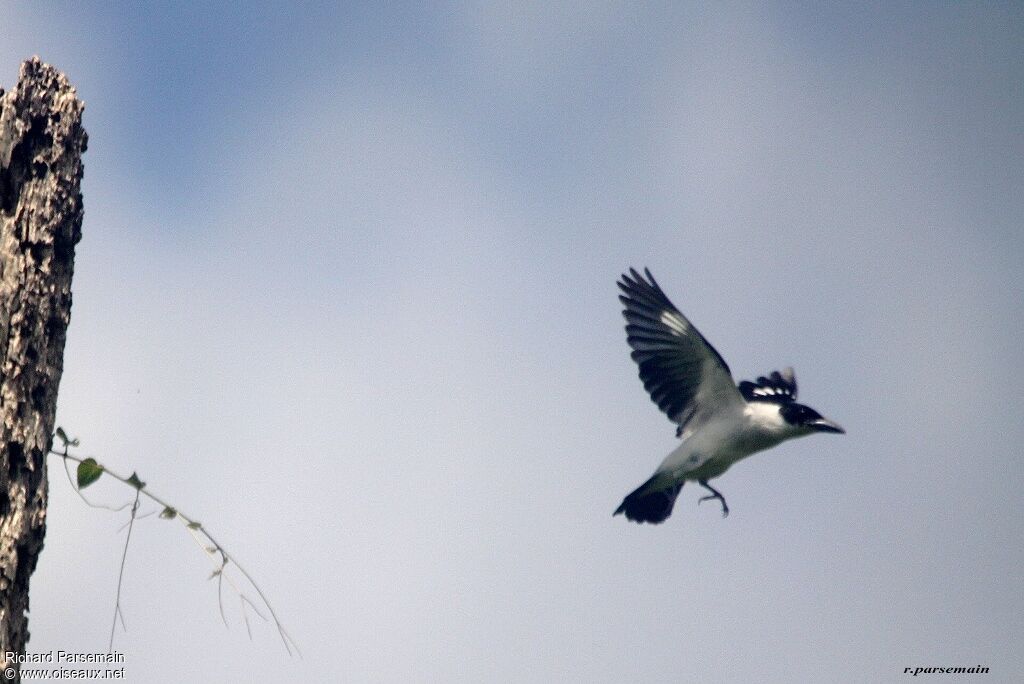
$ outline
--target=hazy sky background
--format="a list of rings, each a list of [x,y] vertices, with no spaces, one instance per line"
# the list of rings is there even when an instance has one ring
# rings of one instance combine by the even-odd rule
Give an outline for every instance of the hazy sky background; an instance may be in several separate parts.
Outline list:
[[[250,643],[235,598],[225,598],[230,628],[222,626],[209,564],[180,527],[150,516],[134,528],[122,597],[128,631],[115,637],[131,681],[389,681],[897,681],[913,666],[990,666],[987,682],[1022,681],[1024,666],[1021,376],[1024,372],[1024,11],[1018,3],[874,3],[830,9],[810,3],[682,5],[487,3],[375,6],[223,5],[0,2],[0,85],[13,87],[21,61],[35,53],[66,72],[86,103],[85,214],[57,420],[92,454],[121,472],[136,470],[152,489],[202,521],[258,577],[305,656],[287,659],[272,626],[257,624]],[[733,509],[726,520],[687,486],[666,525],[640,527],[610,513],[674,445],[673,428],[644,393],[626,346],[614,281],[626,266],[650,266],[669,295],[728,360],[738,380],[793,364],[804,401],[845,426],[848,434],[800,439],[741,463],[716,482]],[[84,506],[52,460],[48,540],[32,583],[31,650],[106,650],[125,518]],[[130,491],[100,483],[88,492],[109,504],[130,501]]]

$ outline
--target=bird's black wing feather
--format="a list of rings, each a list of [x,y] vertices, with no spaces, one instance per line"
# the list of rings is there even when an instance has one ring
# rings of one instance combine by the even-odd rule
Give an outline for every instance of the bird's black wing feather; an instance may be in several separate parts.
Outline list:
[[[744,380],[738,386],[739,391],[748,402],[756,401],[780,404],[786,404],[795,401],[797,397],[797,384],[793,367],[788,367],[781,371],[773,371],[768,377],[762,376],[758,377],[756,382]]]
[[[618,284],[623,293],[619,298],[625,306],[623,313],[626,320],[627,342],[633,350],[632,357],[639,367],[639,376],[652,399],[671,420],[679,425],[680,435],[688,424],[729,405],[742,402],[742,398],[733,380],[728,366],[721,356],[704,337],[669,300],[646,268],[644,277],[633,268],[623,276]]]

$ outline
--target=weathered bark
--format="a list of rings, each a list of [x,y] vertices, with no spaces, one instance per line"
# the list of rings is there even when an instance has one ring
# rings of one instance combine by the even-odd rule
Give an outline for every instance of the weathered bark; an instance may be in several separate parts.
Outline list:
[[[29,581],[44,543],[47,500],[46,456],[51,446],[64,346],[72,301],[71,286],[75,245],[80,240],[83,206],[80,186],[83,170],[81,159],[88,139],[81,123],[83,105],[64,75],[35,58],[22,63],[17,87],[5,94],[0,89],[0,652],[24,653],[28,634]]]

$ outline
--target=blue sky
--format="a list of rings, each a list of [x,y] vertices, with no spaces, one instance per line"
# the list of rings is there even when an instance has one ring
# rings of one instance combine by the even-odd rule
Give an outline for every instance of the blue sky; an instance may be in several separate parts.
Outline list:
[[[879,3],[824,9],[812,3],[688,5],[478,3],[371,6],[2,3],[0,84],[13,86],[20,61],[36,53],[68,74],[87,106],[86,208],[58,419],[93,454],[120,471],[137,470],[153,489],[203,521],[260,580],[304,652],[287,660],[271,627],[258,626],[251,644],[236,608],[222,626],[204,558],[180,530],[152,517],[135,528],[125,578],[126,632],[116,636],[131,681],[245,680],[282,666],[295,681],[889,681],[915,665],[988,665],[991,681],[1019,681],[1023,632],[1019,397],[1024,199],[1024,18],[1019,6]],[[733,512],[725,521],[687,486],[670,521],[656,528],[632,526],[610,513],[674,446],[673,429],[646,397],[627,352],[614,282],[627,266],[650,266],[668,294],[728,360],[738,381],[793,364],[803,399],[849,431],[789,443],[737,465],[717,482]],[[83,507],[53,463],[48,541],[32,584],[31,649],[104,650],[123,535],[121,518]],[[99,483],[94,496],[120,503],[126,493]]]

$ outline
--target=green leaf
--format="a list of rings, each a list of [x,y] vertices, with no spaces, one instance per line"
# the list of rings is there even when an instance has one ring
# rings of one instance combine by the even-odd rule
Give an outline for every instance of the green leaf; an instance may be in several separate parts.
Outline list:
[[[95,459],[90,457],[79,463],[77,470],[77,483],[79,489],[83,489],[97,480],[103,474],[103,467],[97,463]]]
[[[178,514],[176,510],[172,507],[166,506],[160,514],[159,518],[167,519],[171,519],[176,518]]]
[[[127,483],[140,490],[145,487],[146,483],[143,482],[138,476],[136,472],[133,472],[131,476],[128,478]]]
[[[186,526],[190,529],[195,530],[201,529],[202,526],[200,522],[196,521],[190,523]]]

